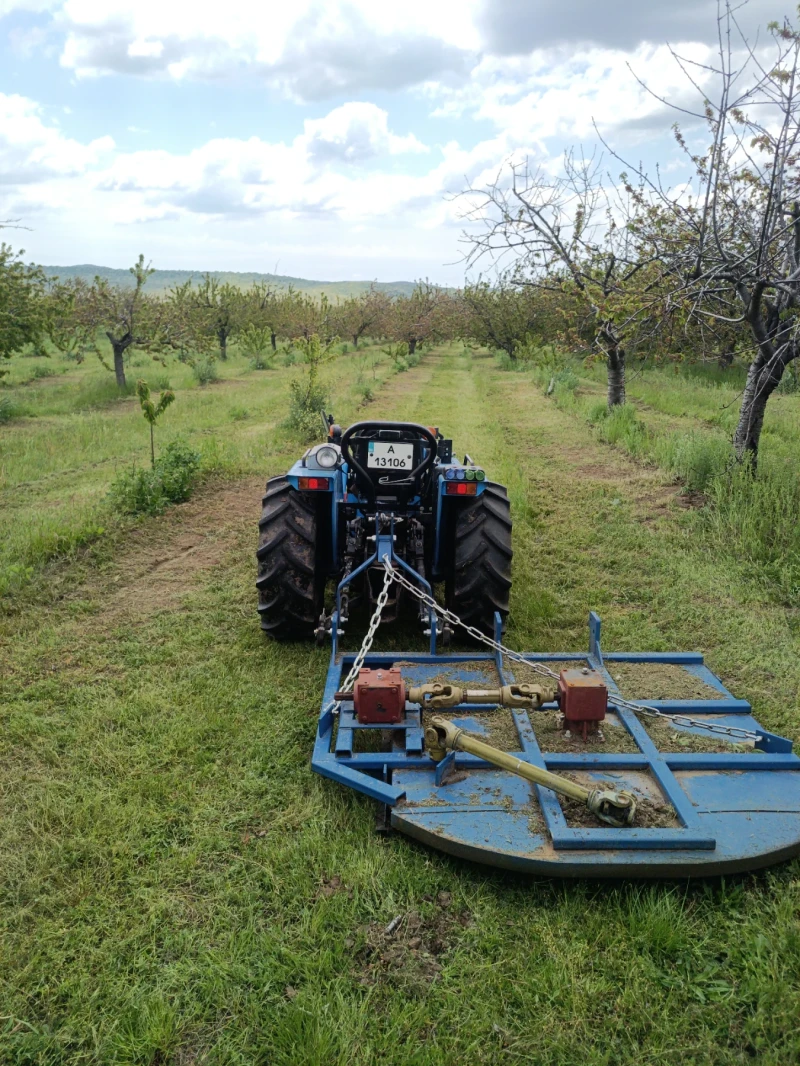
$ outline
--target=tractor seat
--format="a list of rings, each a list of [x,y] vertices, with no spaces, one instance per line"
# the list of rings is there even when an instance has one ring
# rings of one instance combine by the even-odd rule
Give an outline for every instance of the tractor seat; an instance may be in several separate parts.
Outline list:
[[[391,509],[424,492],[430,479],[432,467],[436,460],[437,442],[434,433],[426,427],[413,423],[372,421],[356,423],[343,432],[341,445],[343,455],[350,472],[351,491],[375,505],[379,509]]]

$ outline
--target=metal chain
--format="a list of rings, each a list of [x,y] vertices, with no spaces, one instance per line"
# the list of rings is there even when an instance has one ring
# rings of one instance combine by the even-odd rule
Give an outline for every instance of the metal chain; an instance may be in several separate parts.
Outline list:
[[[392,567],[388,555],[383,555],[383,562],[388,576],[409,591],[427,606],[449,622],[462,628],[472,637],[513,661],[519,662],[541,674],[557,679],[559,675],[544,664],[527,659],[484,634],[482,631],[463,622],[452,612],[442,607],[430,596],[416,586],[397,570]],[[653,707],[641,706],[623,698],[615,693],[609,693],[608,700],[612,706],[648,716],[668,720],[673,724],[703,729],[712,732],[727,735],[737,739],[757,742],[762,739],[760,734],[738,727],[726,726],[702,721],[678,714],[670,714]]]
[[[389,590],[394,579],[394,572],[389,568],[384,575],[384,585],[377,599],[376,607],[370,621],[368,629],[360,649],[346,678],[339,688],[339,692],[350,692],[353,686],[366,657],[373,643],[376,632],[380,624],[383,609],[388,601]],[[337,701],[331,705],[334,710],[341,706]]]
[[[500,652],[510,659],[521,663],[532,668],[536,672],[557,680],[559,675],[544,664],[530,661],[487,636],[480,630],[465,623],[452,612],[439,605],[434,599],[415,585],[397,570],[393,569],[389,560],[388,556],[384,555],[383,560],[387,573],[392,575],[393,580],[404,587],[431,609],[440,617],[451,623],[464,629],[469,635],[493,649]]]
[[[730,736],[737,739],[757,741],[762,739],[761,734],[740,727],[720,725],[716,723],[701,721],[679,714],[671,714],[652,707],[642,706],[625,699],[613,693],[609,693],[609,702],[613,706],[656,718],[667,719],[674,725],[678,725],[699,728],[712,732]]]

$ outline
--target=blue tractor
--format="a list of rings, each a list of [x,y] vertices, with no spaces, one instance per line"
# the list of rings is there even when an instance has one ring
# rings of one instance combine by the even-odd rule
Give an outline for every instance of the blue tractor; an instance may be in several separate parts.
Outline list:
[[[510,505],[505,486],[486,480],[485,472],[466,455],[463,463],[453,459],[453,444],[435,429],[409,422],[361,421],[344,430],[325,415],[326,441],[310,447],[286,474],[268,480],[259,527],[258,566],[258,608],[262,629],[278,640],[316,639],[321,644],[336,626],[335,636],[341,636],[352,610],[361,605],[374,609],[386,570],[376,555],[377,542],[392,544],[393,562],[429,595],[434,583],[444,582],[446,607],[469,625],[489,635],[495,631],[495,612],[504,619],[508,613],[512,554]],[[394,622],[404,608],[402,587],[395,585],[382,613],[382,621]],[[420,621],[430,629],[432,615],[425,605],[415,600]],[[330,581],[336,590],[328,611],[326,590]],[[439,635],[446,644],[451,634],[447,626]]]

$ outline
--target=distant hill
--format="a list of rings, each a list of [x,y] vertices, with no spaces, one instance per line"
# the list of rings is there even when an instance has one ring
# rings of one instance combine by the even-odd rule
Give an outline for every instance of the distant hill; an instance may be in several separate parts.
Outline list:
[[[359,294],[369,289],[371,283],[367,281],[355,281],[333,282],[311,280],[268,273],[217,271],[210,271],[210,275],[221,282],[227,282],[245,289],[255,282],[268,282],[282,288],[292,286],[295,290],[343,298]],[[66,279],[79,277],[91,282],[96,275],[110,283],[125,287],[132,287],[134,283],[133,277],[128,270],[88,264],[67,266],[46,266],[42,268],[48,275]],[[148,280],[147,290],[155,294],[192,279],[199,281],[205,272],[184,270],[155,270]],[[392,296],[409,295],[414,287],[414,282],[398,281],[385,283],[375,283],[375,288]]]

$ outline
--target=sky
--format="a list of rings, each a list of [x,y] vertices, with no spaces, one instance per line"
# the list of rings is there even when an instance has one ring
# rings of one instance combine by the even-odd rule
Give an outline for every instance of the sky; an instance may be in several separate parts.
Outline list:
[[[698,63],[714,62],[717,0],[269,0],[0,0],[0,219],[18,219],[27,229],[3,234],[31,260],[52,265],[87,263],[126,268],[142,253],[159,269],[262,271],[322,280],[430,280],[456,286],[464,279],[463,202],[455,195],[469,184],[485,185],[513,158],[556,172],[565,150],[593,151],[597,130],[622,156],[681,179],[683,166],[670,129],[677,116],[639,84],[680,105],[698,100],[668,46]],[[737,15],[750,36],[794,7],[786,0],[751,0]],[[694,67],[702,91],[709,77]],[[612,178],[622,168],[606,158]]]

